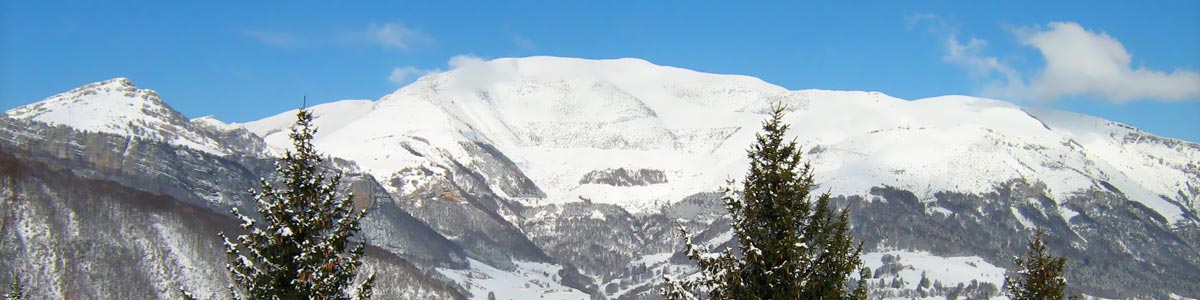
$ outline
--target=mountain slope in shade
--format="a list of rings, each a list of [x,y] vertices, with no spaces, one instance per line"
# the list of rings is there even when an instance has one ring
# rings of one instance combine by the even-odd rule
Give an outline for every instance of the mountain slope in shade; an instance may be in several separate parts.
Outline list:
[[[219,299],[227,294],[228,274],[224,267],[226,259],[218,232],[237,232],[237,222],[234,218],[163,195],[150,193],[110,181],[84,178],[63,167],[16,157],[8,149],[0,149],[0,221],[0,269],[0,280],[11,283],[13,271],[24,277],[33,299],[177,299],[180,287],[187,289],[202,299]],[[435,279],[408,261],[376,247],[369,247],[364,258],[363,272],[376,272],[380,283],[404,282],[403,286],[382,284],[375,287],[375,296],[384,299],[465,299],[455,287]]]
[[[792,137],[805,147],[816,167],[819,184],[838,195],[867,195],[872,187],[887,185],[911,190],[927,201],[937,192],[985,193],[1008,180],[1022,179],[1045,184],[1056,200],[1096,187],[1111,187],[1148,206],[1170,223],[1195,218],[1200,192],[1200,148],[1194,143],[1157,137],[1125,125],[1097,120],[1082,122],[1072,114],[1054,111],[1031,111],[1003,101],[961,96],[949,96],[907,101],[878,93],[812,90],[790,91],[748,76],[708,74],[656,65],[637,59],[593,60],[547,57],[533,57],[473,63],[448,72],[427,76],[377,101],[344,101],[315,106],[318,125],[326,129],[316,138],[319,149],[348,160],[379,178],[390,178],[431,158],[412,147],[426,144],[442,160],[472,161],[462,143],[489,143],[513,161],[547,196],[519,200],[532,206],[586,200],[616,204],[635,212],[649,212],[692,194],[714,190],[745,172],[744,148],[749,145],[765,113],[774,103],[788,106]],[[243,125],[277,148],[287,147],[281,120],[290,113]],[[612,176],[617,170],[652,175],[657,180],[617,186],[588,178]]]

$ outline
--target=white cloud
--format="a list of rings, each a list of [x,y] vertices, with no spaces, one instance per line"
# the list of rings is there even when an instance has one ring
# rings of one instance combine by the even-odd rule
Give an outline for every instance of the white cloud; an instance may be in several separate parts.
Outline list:
[[[471,54],[462,54],[451,57],[447,63],[447,65],[453,69],[456,69],[473,66],[481,64],[485,62],[482,58]]]
[[[407,27],[402,22],[390,22],[381,24],[372,23],[368,26],[367,37],[372,41],[388,48],[407,49],[414,45],[431,41],[429,37],[419,30]]]
[[[961,65],[968,69],[969,73],[973,76],[978,77],[988,77],[992,73],[999,73],[1012,80],[1019,80],[1020,76],[1015,70],[1000,62],[1000,60],[994,57],[982,55],[982,51],[987,45],[987,41],[980,39],[972,38],[965,44],[959,42],[957,38],[952,36],[946,40],[946,53],[943,57],[943,60]]]
[[[397,84],[407,84],[413,79],[426,75],[439,72],[437,69],[431,70],[420,69],[410,66],[394,68],[389,75],[388,80]]]
[[[487,84],[497,77],[499,70],[487,64],[484,59],[474,55],[468,54],[460,54],[452,57],[446,62],[449,69],[459,73],[455,76],[456,84],[467,86],[478,86]],[[406,84],[419,77],[432,74],[444,72],[442,69],[422,69],[411,66],[393,68],[389,74],[388,80],[394,83],[401,84]]]
[[[468,54],[454,56],[448,61],[448,65],[456,74],[453,84],[461,87],[470,88],[482,88],[490,85],[500,79],[508,77],[504,74],[513,70],[509,66],[501,65],[498,63],[489,63],[480,57]]]
[[[1045,59],[1046,65],[1029,83],[1025,91],[1032,100],[1051,100],[1070,95],[1086,95],[1103,97],[1112,101],[1121,102],[1138,99],[1181,100],[1195,99],[1200,96],[1200,73],[1178,69],[1169,73],[1131,66],[1132,56],[1118,40],[1102,32],[1098,33],[1090,31],[1075,23],[1056,22],[1049,25],[1049,31],[1017,31],[1023,44],[1037,48]]]
[[[1123,102],[1140,99],[1149,99],[1169,101],[1194,100],[1200,97],[1200,73],[1184,70],[1175,70],[1169,73],[1147,69],[1143,67],[1133,68],[1131,56],[1120,42],[1107,34],[1089,31],[1076,23],[1066,22],[1049,23],[1048,29],[1030,28],[1014,30],[1022,44],[1039,50],[1046,64],[1027,78],[1019,72],[995,57],[982,54],[987,44],[985,40],[974,38],[963,44],[953,34],[946,38],[944,61],[963,66],[971,76],[984,81],[979,93],[988,97],[1042,101],[1051,101],[1071,96],[1084,96],[1116,102]]]

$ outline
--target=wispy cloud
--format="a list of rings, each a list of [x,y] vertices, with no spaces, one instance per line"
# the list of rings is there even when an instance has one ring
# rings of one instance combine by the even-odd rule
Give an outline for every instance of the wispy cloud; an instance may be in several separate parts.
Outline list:
[[[394,83],[402,85],[409,83],[419,77],[430,74],[439,72],[442,70],[434,69],[421,69],[411,66],[404,67],[393,68],[387,79]]]
[[[1020,73],[997,58],[983,54],[988,42],[984,40],[972,37],[965,43],[960,42],[956,36],[950,35],[944,42],[944,49],[943,61],[961,66],[966,70],[970,76],[984,82],[980,94],[1002,98],[1008,98],[1012,96],[1006,91],[1024,89],[1024,82]]]
[[[396,49],[407,50],[420,45],[432,43],[433,39],[419,29],[408,27],[404,23],[398,22],[372,23],[368,24],[359,30],[316,32],[310,32],[303,34],[279,31],[253,30],[244,30],[238,31],[243,35],[267,45],[284,48],[323,46],[355,46],[374,45],[390,49]]]
[[[495,72],[492,68],[488,66],[483,58],[470,54],[462,54],[451,57],[446,63],[449,70],[455,70],[461,73],[455,77],[456,81],[460,83],[465,82],[469,84],[477,84],[480,82],[491,80]],[[403,85],[409,83],[422,76],[444,72],[441,68],[427,69],[423,69],[410,66],[396,67],[389,73],[388,80],[394,83]]]
[[[944,61],[960,65],[967,69],[970,74],[975,77],[985,77],[989,76],[993,73],[999,73],[1009,78],[1019,78],[1019,74],[1014,70],[1000,61],[997,57],[987,56],[982,54],[987,45],[987,41],[973,37],[965,43],[961,43],[957,37],[951,36],[945,40],[945,54],[942,56]]]
[[[506,65],[489,63],[482,58],[471,54],[461,54],[450,58],[447,64],[456,74],[450,84],[457,86],[471,89],[485,87],[490,85],[499,80],[508,76],[507,74],[512,71],[512,65]]]
[[[535,46],[531,40],[521,35],[515,34],[511,38],[514,45],[518,48],[524,50],[534,50]]]
[[[1074,22],[1054,22],[1045,27],[1018,28],[1011,30],[1023,45],[1038,49],[1045,63],[1034,72],[1022,73],[997,57],[984,54],[989,42],[972,36],[965,42],[960,41],[956,31],[934,15],[914,15],[908,19],[912,25],[931,20],[941,29],[932,30],[944,35],[944,61],[961,67],[982,84],[977,92],[983,96],[1018,100],[1051,101],[1073,96],[1084,96],[1118,103],[1141,99],[1167,101],[1200,100],[1200,72],[1178,69],[1167,72],[1132,66],[1132,56],[1117,39],[1102,32],[1093,32]]]
[[[405,26],[403,22],[389,22],[380,24],[375,23],[371,23],[368,27],[366,34],[369,40],[380,45],[388,48],[407,49],[415,45],[432,42],[431,38],[418,29]]]
[[[928,21],[935,20],[940,20],[935,14],[927,13],[914,13],[906,17],[906,29],[911,30],[915,27],[923,22]]]
[[[483,58],[472,54],[460,54],[452,57],[448,60],[447,65],[452,69],[458,69],[468,67],[472,67],[476,66],[481,65],[486,62]]]
[[[305,39],[291,33],[251,30],[242,30],[240,33],[257,41],[271,46],[287,48],[302,46],[306,43]]]

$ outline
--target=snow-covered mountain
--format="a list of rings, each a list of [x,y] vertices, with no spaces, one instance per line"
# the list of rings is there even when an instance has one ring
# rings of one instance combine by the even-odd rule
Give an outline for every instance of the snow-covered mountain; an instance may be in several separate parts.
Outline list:
[[[98,132],[126,136],[132,136],[161,141],[217,155],[226,155],[237,152],[252,154],[257,154],[265,149],[259,141],[246,135],[244,130],[226,125],[210,116],[189,120],[162,101],[155,90],[139,89],[128,78],[115,78],[108,80],[85,85],[67,92],[52,96],[41,101],[9,110],[4,114],[13,119],[37,121],[53,125],[64,125],[81,131]],[[221,139],[241,139],[236,142],[226,142]]]
[[[709,74],[657,65],[638,59],[594,60],[548,57],[499,59],[425,77],[377,101],[349,100],[315,106],[319,149],[349,160],[381,179],[426,161],[426,155],[405,149],[419,143],[445,151],[446,159],[472,161],[462,143],[484,143],[496,147],[547,193],[545,198],[522,199],[527,206],[582,201],[616,204],[634,212],[648,212],[692,194],[717,190],[727,178],[739,178],[746,166],[744,153],[771,104],[787,104],[793,137],[811,153],[819,182],[837,195],[867,195],[872,187],[887,185],[913,191],[926,201],[937,192],[985,193],[1002,182],[1018,179],[1044,183],[1054,200],[1108,184],[1165,217],[1172,224],[1187,218],[1198,221],[1191,213],[1200,208],[1200,173],[1196,169],[1200,153],[1198,144],[1163,138],[1121,124],[1067,112],[1024,108],[1002,101],[960,96],[949,96],[907,101],[879,93],[812,90],[790,91],[747,76]],[[278,149],[289,146],[286,135],[293,111],[243,125]],[[593,180],[621,169],[653,175],[655,180],[616,185]]]
[[[458,287],[452,293],[424,283],[423,289],[482,298],[487,290],[517,298],[541,296],[575,299],[590,292],[594,298],[653,299],[662,276],[686,276],[691,266],[678,256],[677,224],[701,235],[696,239],[717,248],[729,243],[728,224],[713,192],[743,175],[747,162],[745,154],[771,105],[786,104],[791,133],[813,163],[820,188],[836,196],[837,204],[851,208],[855,234],[867,244],[866,263],[876,271],[877,295],[895,298],[991,297],[1029,231],[1036,226],[1049,228],[1051,248],[1073,259],[1068,278],[1079,291],[1106,298],[1179,296],[1199,297],[1200,258],[1200,144],[1159,137],[1129,126],[1069,112],[1023,107],[1002,101],[962,96],[904,100],[873,92],[808,90],[790,91],[752,77],[703,73],[632,59],[598,60],[530,56],[468,63],[450,71],[429,75],[378,100],[346,100],[314,106],[317,149],[335,157],[330,166],[353,175],[351,187],[372,212],[364,231],[367,242],[417,265],[422,281],[443,281]],[[138,89],[127,79],[119,78],[86,86],[5,112],[0,146],[19,158],[63,167],[84,178],[110,180],[131,188],[164,195],[223,214],[231,207],[251,203],[245,191],[269,171],[269,160],[291,147],[287,135],[295,110],[240,125],[208,117],[189,120],[165,104],[153,91]],[[944,289],[918,291],[916,284],[923,272]],[[9,188],[11,194],[53,195]],[[17,244],[38,244],[41,239],[31,238]]]

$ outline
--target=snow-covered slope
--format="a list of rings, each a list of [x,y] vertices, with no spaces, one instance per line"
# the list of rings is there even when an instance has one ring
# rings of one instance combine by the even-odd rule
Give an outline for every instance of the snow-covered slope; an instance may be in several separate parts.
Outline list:
[[[210,117],[199,118],[194,121],[189,120],[162,101],[154,90],[139,89],[127,78],[116,78],[86,85],[45,99],[35,103],[11,109],[5,113],[10,118],[37,121],[55,125],[63,125],[84,131],[106,133],[151,140],[182,146],[218,155],[226,155],[234,152],[236,147],[219,140],[216,135],[226,134],[237,129]]]
[[[429,75],[378,100],[346,100],[314,106],[318,150],[336,157],[332,165],[362,181],[349,186],[377,209],[364,227],[372,243],[419,263],[419,252],[393,251],[404,245],[429,245],[429,239],[380,238],[384,232],[418,232],[463,249],[470,262],[421,266],[478,299],[495,290],[497,296],[581,298],[583,293],[652,298],[662,274],[687,275],[690,267],[672,258],[679,246],[675,226],[684,225],[717,247],[732,238],[716,190],[746,172],[745,152],[773,104],[786,104],[791,135],[813,162],[821,189],[835,193],[838,204],[854,206],[855,237],[865,241],[868,267],[889,272],[871,280],[887,298],[992,297],[1009,255],[1016,253],[1033,225],[1049,229],[1053,249],[1087,264],[1072,267],[1072,283],[1102,295],[1196,290],[1186,287],[1196,279],[1196,213],[1200,208],[1200,144],[1158,137],[1126,125],[1061,111],[1026,108],[1001,101],[957,95],[907,101],[874,92],[806,90],[792,91],[750,77],[701,73],[632,59],[595,60],[533,57],[468,63],[448,72]],[[92,84],[5,113],[0,143],[39,150],[29,158],[56,162],[78,173],[184,199],[223,208],[243,201],[259,176],[247,171],[270,169],[269,154],[278,155],[291,146],[287,135],[295,110],[253,122],[231,125],[209,116],[189,120],[159,100],[156,94],[120,78]],[[935,287],[915,289],[923,272]],[[217,160],[180,146],[223,156]],[[42,122],[100,134],[43,126]]]
[[[516,262],[516,269],[508,271],[501,270],[481,262],[472,260],[470,269],[463,270],[445,269],[437,269],[439,273],[464,286],[472,295],[471,299],[487,300],[496,299],[588,299],[589,295],[578,290],[562,285],[560,275],[561,266],[542,263]]]
[[[746,76],[709,74],[657,65],[638,59],[594,60],[548,57],[528,57],[467,64],[449,72],[430,75],[375,102],[352,100],[316,106],[319,149],[351,161],[380,178],[391,178],[401,170],[435,160],[473,161],[462,143],[479,142],[492,145],[509,158],[546,193],[546,198],[522,200],[535,205],[587,200],[618,205],[635,212],[646,212],[695,193],[716,190],[728,178],[740,177],[746,163],[744,153],[770,106],[777,103],[788,105],[792,136],[810,152],[821,185],[840,195],[867,195],[870,188],[885,185],[911,190],[924,200],[939,192],[986,193],[1008,180],[1021,179],[1044,183],[1055,199],[1109,185],[1151,208],[1171,222],[1179,221],[1198,208],[1200,148],[1197,144],[1152,136],[1124,125],[1055,111],[1031,111],[1007,102],[962,96],[949,96],[908,101],[873,92],[808,90],[792,91]],[[286,128],[294,113],[290,112],[244,125],[278,148],[286,147]],[[618,169],[662,174],[664,179],[640,184],[612,185],[584,179]],[[408,150],[417,145],[432,148],[425,152]]]
[[[1053,131],[1067,137],[1077,146],[1083,149],[1094,163],[1101,166],[1103,171],[1097,177],[1108,182],[1132,198],[1141,201],[1157,211],[1171,211],[1173,206],[1191,210],[1193,216],[1200,211],[1200,144],[1159,137],[1127,125],[1075,113],[1034,108],[1030,113],[1047,124]],[[1143,201],[1157,197],[1165,201]]]

